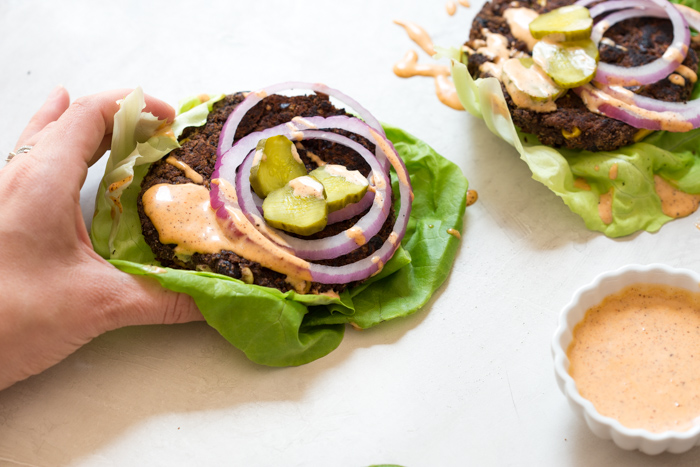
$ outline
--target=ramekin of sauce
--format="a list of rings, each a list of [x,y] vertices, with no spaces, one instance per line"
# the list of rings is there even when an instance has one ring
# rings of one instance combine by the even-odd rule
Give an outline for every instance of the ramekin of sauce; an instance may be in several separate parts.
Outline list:
[[[700,273],[654,264],[627,266],[615,271],[602,274],[576,292],[571,301],[562,311],[552,347],[557,381],[575,412],[582,416],[593,433],[604,439],[611,439],[622,449],[637,449],[648,454],[658,454],[665,451],[681,453],[700,443]]]

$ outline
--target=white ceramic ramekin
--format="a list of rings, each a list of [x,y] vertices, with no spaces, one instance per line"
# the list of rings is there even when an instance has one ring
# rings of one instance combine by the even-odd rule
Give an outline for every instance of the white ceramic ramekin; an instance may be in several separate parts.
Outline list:
[[[674,453],[682,453],[700,443],[700,425],[683,432],[671,431],[655,433],[642,429],[632,429],[625,427],[615,419],[601,415],[590,402],[579,394],[575,382],[568,372],[569,362],[566,351],[573,338],[573,330],[576,324],[582,320],[587,310],[598,304],[607,296],[617,292],[627,286],[637,283],[663,284],[684,288],[692,292],[700,292],[700,274],[690,270],[671,268],[661,264],[650,265],[630,265],[614,271],[601,274],[589,284],[577,290],[572,299],[561,312],[559,324],[554,336],[552,346],[556,379],[561,390],[567,398],[574,411],[583,418],[595,435],[605,439],[612,439],[619,447],[629,450],[637,449],[647,454],[657,454],[667,451]]]

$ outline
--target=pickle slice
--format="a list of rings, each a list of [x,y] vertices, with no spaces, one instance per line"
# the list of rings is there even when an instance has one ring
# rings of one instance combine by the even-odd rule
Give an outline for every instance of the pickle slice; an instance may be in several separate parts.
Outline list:
[[[328,164],[313,170],[309,175],[314,177],[324,185],[329,212],[333,212],[341,209],[350,204],[360,201],[366,193],[368,188],[368,181],[358,170],[350,171],[343,166],[339,165]]]
[[[324,229],[327,223],[328,211],[323,185],[313,177],[305,175],[294,179],[281,188],[273,191],[263,200],[263,211],[265,220],[271,226],[285,231],[302,235],[310,235]]]
[[[283,187],[292,179],[306,175],[307,171],[299,156],[295,146],[287,137],[280,135],[260,140],[257,145],[249,180],[254,191],[259,197],[264,198],[273,191]]]
[[[532,107],[519,102],[525,100],[533,100],[535,105],[542,104],[555,100],[563,94],[566,90],[554,82],[539,65],[535,64],[533,58],[513,58],[508,60],[503,64],[502,71],[502,80],[507,90],[518,107]]]
[[[547,40],[539,41],[533,49],[532,55],[536,64],[543,68],[556,84],[564,88],[575,88],[592,80],[596,73],[599,53],[596,45],[591,39],[581,41],[563,42],[554,42]]]
[[[576,41],[590,38],[593,22],[589,10],[585,7],[577,5],[570,5],[556,9],[544,14],[540,15],[529,24],[530,33],[536,39],[548,38],[555,41]]]

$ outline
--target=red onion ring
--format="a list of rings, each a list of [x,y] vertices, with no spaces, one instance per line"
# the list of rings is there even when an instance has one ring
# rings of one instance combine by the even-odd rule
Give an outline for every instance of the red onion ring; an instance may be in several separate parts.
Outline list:
[[[652,62],[640,66],[628,68],[616,65],[600,62],[594,81],[604,84],[637,85],[651,84],[664,78],[674,71],[684,60],[690,43],[690,30],[684,17],[672,4],[665,0],[639,0],[632,2],[625,0],[606,2],[598,8],[598,6],[591,8],[591,17],[595,17],[613,9],[633,6],[642,7],[652,10],[662,9],[671,21],[673,29],[673,40],[671,44],[662,56]],[[615,23],[636,15],[633,10],[627,10],[614,14],[598,23],[595,28],[605,29]],[[652,11],[648,11],[646,16],[651,16]]]
[[[639,17],[647,17],[668,18],[664,11],[659,9],[629,8],[630,9],[621,10],[611,14],[605,18],[605,20],[598,23],[593,27],[591,34],[591,39],[598,46],[605,32],[613,25],[624,20]],[[632,2],[609,2],[612,3],[634,3]],[[600,4],[604,6],[608,4]]]
[[[366,109],[356,101],[340,91],[319,83],[291,82],[287,82],[268,86],[257,91],[249,93],[247,97],[239,104],[229,116],[223,126],[219,137],[219,141],[217,149],[217,157],[219,157],[232,147],[236,131],[245,114],[256,104],[269,95],[285,91],[297,89],[309,90],[334,97],[352,108],[364,122],[376,131],[382,136],[386,136],[383,128],[377,119]],[[388,172],[390,166],[386,165],[385,169]]]
[[[340,144],[355,150],[371,167],[370,180],[374,180],[378,174],[379,178],[375,186],[376,193],[370,211],[351,228],[364,238],[365,242],[358,243],[345,231],[333,236],[311,240],[291,236],[280,230],[268,227],[273,234],[269,238],[280,246],[291,248],[296,257],[312,260],[318,260],[335,258],[354,251],[379,232],[389,214],[391,203],[391,182],[373,155],[362,145],[346,137],[335,133],[313,130],[303,130],[298,136],[302,139],[320,139]],[[252,133],[238,141],[224,156],[235,161],[241,161],[235,177],[235,187],[240,208],[254,225],[258,225],[262,221],[252,216],[257,209],[248,177],[252,165],[253,155],[251,151],[261,138],[258,133]],[[274,129],[288,137],[292,136],[287,125],[279,125]],[[232,180],[223,173],[223,179]]]
[[[304,278],[309,274],[312,281],[328,284],[340,284],[363,280],[378,272],[391,257],[399,246],[405,233],[410,215],[413,196],[408,172],[405,165],[389,141],[375,130],[368,128],[369,138],[386,157],[395,170],[398,178],[400,197],[400,206],[393,229],[387,240],[374,255],[344,266],[324,266],[307,262],[303,267],[298,264],[299,259],[284,251],[268,239],[265,239],[273,250],[279,253],[280,261],[275,269],[282,273]],[[216,211],[218,219],[229,231],[232,238],[241,240],[253,248],[261,248],[236,227],[236,221],[250,223],[249,219],[242,215],[237,200],[229,198],[217,183],[212,183],[210,195],[212,208]],[[219,157],[211,180],[220,178],[227,179],[221,175],[229,174],[228,180],[235,180],[236,169],[242,161],[237,162],[228,157]],[[292,131],[288,128],[284,130],[275,127],[258,133],[256,138],[260,139],[278,134],[278,131],[288,131],[291,137]],[[329,120],[322,117],[312,117],[316,119]],[[240,212],[240,216],[234,214]]]
[[[366,211],[373,203],[375,196],[375,192],[368,190],[365,194],[362,199],[355,203],[350,204],[339,210],[329,213],[328,218],[328,225],[344,221],[352,218]]]
[[[654,130],[661,130],[681,132],[688,131],[700,125],[700,114],[696,112],[695,114],[686,116],[672,111],[663,111],[659,112],[642,108],[619,99],[617,103],[612,102],[613,98],[601,90],[587,84],[573,89],[590,110],[624,122],[636,128]]]

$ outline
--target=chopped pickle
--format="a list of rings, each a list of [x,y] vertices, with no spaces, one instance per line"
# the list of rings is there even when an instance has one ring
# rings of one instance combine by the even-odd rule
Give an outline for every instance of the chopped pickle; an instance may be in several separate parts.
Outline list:
[[[328,164],[313,170],[310,174],[324,185],[329,212],[333,212],[341,209],[350,204],[360,201],[366,193],[368,188],[368,181],[358,170],[350,171],[343,166]]]
[[[529,24],[530,33],[536,39],[547,38],[554,41],[576,41],[590,38],[593,22],[589,10],[585,7],[577,5],[571,5],[559,8],[539,16]]]
[[[559,86],[530,58],[512,58],[503,63],[501,79],[509,94],[518,107],[539,111],[552,111],[557,108],[552,103],[566,91]]]
[[[555,83],[564,88],[574,88],[587,83],[592,80],[596,73],[599,54],[596,44],[591,40],[587,40],[568,42],[555,42],[544,40],[537,43],[533,50],[533,60],[552,78]]]
[[[254,191],[259,197],[264,198],[273,191],[283,187],[292,179],[306,175],[307,171],[299,156],[295,146],[287,137],[280,135],[260,140],[257,145],[249,180]]]
[[[323,185],[313,177],[305,175],[291,180],[283,187],[273,191],[266,197],[263,203],[264,217],[268,224],[276,228],[301,235],[310,235],[324,229],[327,223],[328,209],[325,197],[325,191]]]

